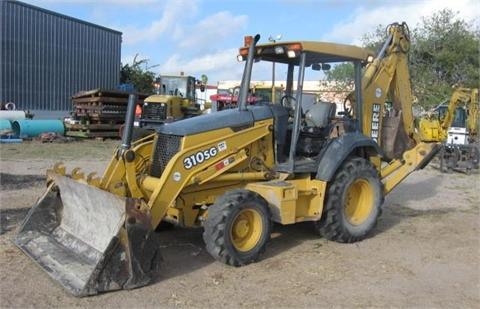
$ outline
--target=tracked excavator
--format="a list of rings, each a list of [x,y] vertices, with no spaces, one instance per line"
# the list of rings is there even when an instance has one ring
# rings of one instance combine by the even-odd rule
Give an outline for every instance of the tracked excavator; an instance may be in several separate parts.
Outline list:
[[[419,120],[419,131],[422,140],[442,142],[442,147],[439,154],[440,162],[440,170],[443,172],[450,172],[454,169],[459,170],[463,170],[469,175],[473,169],[479,169],[480,153],[478,136],[479,98],[478,88],[465,88],[461,87],[455,89],[447,105],[440,105]]]
[[[381,212],[384,197],[410,173],[426,166],[438,149],[439,142],[421,142],[414,129],[411,108],[412,100],[407,59],[409,35],[406,23],[389,25],[387,39],[376,57],[366,50],[355,46],[323,42],[298,41],[257,44],[260,36],[246,38],[244,46],[239,49],[239,59],[246,62],[240,89],[238,109],[217,112],[163,125],[153,134],[131,143],[135,99],[131,97],[123,139],[101,179],[91,174],[86,176],[76,168],[68,175],[61,164],[48,171],[48,190],[30,210],[13,239],[17,246],[72,294],[83,296],[111,290],[136,288],[148,284],[158,273],[160,249],[156,227],[164,221],[183,227],[202,227],[206,250],[217,260],[232,266],[243,266],[258,260],[270,237],[272,221],[284,225],[311,221],[315,231],[332,241],[350,243],[362,240],[372,231]],[[354,112],[337,118],[334,104],[320,102],[308,107],[302,105],[302,91],[305,75],[313,68],[340,62],[352,62],[355,69]],[[249,106],[247,102],[250,79],[258,61],[274,62],[286,66],[286,93],[279,104],[261,104]],[[384,103],[387,99],[393,103],[393,111],[387,114]]]

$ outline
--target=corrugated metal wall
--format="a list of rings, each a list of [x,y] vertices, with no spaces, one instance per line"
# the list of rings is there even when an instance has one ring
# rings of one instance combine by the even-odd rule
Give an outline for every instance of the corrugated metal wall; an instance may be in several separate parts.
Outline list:
[[[0,21],[0,102],[14,102],[18,109],[41,110],[71,110],[71,96],[78,91],[99,88],[112,89],[119,83],[121,60],[121,32],[116,31],[85,22],[36,7],[16,1],[0,0],[1,4]]]

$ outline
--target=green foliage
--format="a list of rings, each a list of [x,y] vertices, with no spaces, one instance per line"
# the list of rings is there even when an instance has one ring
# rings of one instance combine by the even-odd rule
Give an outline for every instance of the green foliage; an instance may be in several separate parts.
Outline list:
[[[361,40],[362,42],[363,47],[368,49],[375,53],[375,54],[379,51],[386,39],[387,35],[387,31],[385,26],[380,24],[376,28],[373,32],[370,32],[363,35]]]
[[[335,82],[334,90],[344,90],[349,88],[353,88],[354,82],[354,68],[353,63],[348,62],[335,65],[331,70],[325,72],[325,76],[327,81],[331,82]],[[365,34],[362,39],[363,47],[368,49],[374,52],[379,50],[385,39],[385,27],[379,25],[374,32]]]
[[[411,73],[414,84],[415,93],[424,106],[436,105],[445,98],[451,95],[453,86],[478,87],[480,78],[479,72],[480,38],[478,31],[472,30],[472,26],[462,19],[456,19],[456,14],[449,10],[442,10],[422,20],[422,24],[413,31],[414,44],[410,54]]]
[[[330,70],[325,72],[325,74],[327,81],[336,81],[338,87],[345,89],[346,87],[354,84],[354,68],[352,63],[345,62],[347,63],[341,63],[336,65]]]
[[[138,53],[134,59],[132,64],[126,64],[121,67],[120,76],[120,83],[129,83],[133,84],[137,92],[145,93],[149,94],[154,92],[154,87],[153,85],[155,77],[155,73],[151,72],[150,70],[153,66],[148,67],[148,60],[146,59],[137,60]]]

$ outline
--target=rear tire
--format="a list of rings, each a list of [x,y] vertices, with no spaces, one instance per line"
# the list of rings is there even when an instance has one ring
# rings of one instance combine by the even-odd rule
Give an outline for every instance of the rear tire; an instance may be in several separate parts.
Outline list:
[[[358,241],[364,239],[376,224],[378,218],[381,213],[381,208],[384,199],[383,192],[383,186],[379,179],[378,172],[369,161],[362,158],[353,158],[347,160],[339,169],[327,190],[326,201],[321,220],[314,223],[316,230],[327,239],[343,243],[349,243]]]
[[[206,245],[206,249],[215,259],[232,266],[242,266],[256,261],[261,253],[265,250],[266,244],[270,238],[271,228],[270,213],[267,202],[258,194],[247,190],[240,189],[228,192],[219,198],[214,205],[210,206],[208,212],[208,216],[205,222],[204,227],[203,239]]]

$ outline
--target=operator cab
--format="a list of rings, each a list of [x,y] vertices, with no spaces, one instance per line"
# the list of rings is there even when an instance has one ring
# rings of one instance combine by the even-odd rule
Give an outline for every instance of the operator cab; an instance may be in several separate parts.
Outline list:
[[[155,94],[149,96],[144,100],[140,117],[138,120],[138,126],[143,129],[154,129],[166,123],[189,117],[195,116],[201,113],[200,106],[197,102],[195,92],[195,85],[196,79],[192,76],[176,75],[162,75],[156,79],[154,86]]]
[[[347,62],[352,64],[354,71],[354,91],[352,95],[352,101],[356,102],[355,110],[356,118],[361,120],[361,99],[361,68],[366,62],[370,55],[366,50],[355,46],[321,42],[298,41],[300,42],[278,42],[271,44],[264,44],[255,46],[254,62],[271,62],[274,70],[279,73],[284,71],[287,75],[283,77],[277,75],[272,77],[278,80],[286,81],[285,89],[279,103],[288,113],[289,117],[275,117],[276,149],[277,171],[291,173],[314,172],[318,166],[318,158],[331,138],[340,136],[346,133],[360,130],[361,124],[347,113],[343,113],[341,117],[337,117],[335,102],[317,99],[313,103],[304,92],[304,82],[305,78],[318,80],[322,78],[318,71],[325,71],[338,64]],[[252,68],[247,82],[249,83],[253,74],[258,81],[258,75],[262,76],[265,72],[266,65],[260,65],[252,63]],[[248,66],[248,45],[240,49],[239,61],[247,59]]]
[[[177,96],[193,100],[195,99],[195,78],[191,76],[162,76],[156,80],[158,87],[155,93],[163,95]]]

